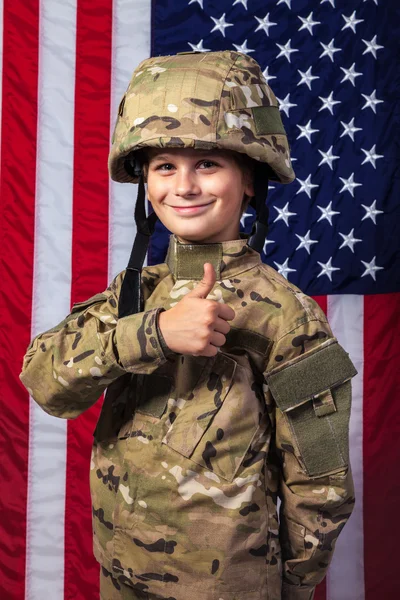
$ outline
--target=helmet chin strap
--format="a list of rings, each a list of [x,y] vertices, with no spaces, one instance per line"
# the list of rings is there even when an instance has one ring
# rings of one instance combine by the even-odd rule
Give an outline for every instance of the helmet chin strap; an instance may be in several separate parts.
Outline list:
[[[261,254],[268,232],[268,224],[269,210],[266,202],[268,193],[268,178],[265,177],[265,172],[259,164],[256,165],[254,180],[255,195],[250,203],[256,211],[256,219],[253,225],[252,231],[247,245]]]
[[[122,318],[137,313],[142,312],[144,308],[141,290],[141,274],[144,261],[147,253],[150,237],[154,230],[157,217],[153,211],[147,218],[146,214],[145,203],[146,196],[142,169],[139,174],[137,163],[134,166],[129,160],[125,160],[125,167],[128,173],[136,177],[139,175],[138,191],[135,209],[135,218],[137,230],[133,246],[120,293],[118,308],[118,318]]]

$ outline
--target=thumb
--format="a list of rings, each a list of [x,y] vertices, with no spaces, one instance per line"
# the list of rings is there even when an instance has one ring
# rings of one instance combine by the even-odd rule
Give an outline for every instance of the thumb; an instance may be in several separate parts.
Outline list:
[[[203,278],[189,294],[191,297],[202,298],[206,298],[213,288],[216,281],[216,275],[214,267],[211,263],[204,263],[204,273]]]

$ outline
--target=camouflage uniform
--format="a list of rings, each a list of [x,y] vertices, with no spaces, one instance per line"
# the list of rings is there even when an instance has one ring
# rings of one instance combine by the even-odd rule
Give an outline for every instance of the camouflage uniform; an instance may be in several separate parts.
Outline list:
[[[103,600],[118,598],[198,600],[310,600],[332,557],[335,541],[351,512],[354,502],[348,455],[348,430],[352,378],[356,372],[346,352],[339,346],[319,306],[260,259],[260,255],[247,245],[247,238],[212,244],[180,244],[172,234],[165,264],[144,268],[141,281],[145,311],[118,319],[118,301],[125,272],[118,275],[105,292],[74,306],[70,315],[58,326],[34,339],[26,354],[21,379],[35,400],[51,415],[73,419],[91,406],[108,387],[95,435],[91,464],[91,482],[95,556],[102,566],[101,591]],[[208,298],[231,306],[236,311],[224,347],[212,358],[175,354],[167,349],[158,327],[158,314],[179,302],[202,279],[204,262],[212,262],[218,279]],[[268,165],[277,153],[274,169],[277,178],[293,179],[285,136],[271,135],[261,144],[253,139],[255,134],[246,126],[229,134],[242,141],[245,134],[250,146],[269,153]],[[263,89],[241,90],[224,99],[249,102],[243,113],[251,115],[253,91],[260,102],[276,101],[265,83]],[[132,129],[118,122],[116,130],[120,151],[127,154],[138,139],[125,140],[146,122],[139,119]],[[110,159],[110,173],[124,177],[115,144]],[[161,58],[151,60],[150,75],[155,78],[164,67]],[[243,59],[239,53],[224,52],[222,61]],[[192,104],[209,111],[211,99]],[[157,145],[166,143],[164,138],[147,131]],[[182,136],[170,145],[190,144],[189,137]],[[170,118],[159,127],[180,129]],[[190,118],[202,126],[194,108]],[[246,57],[250,75],[255,61]],[[119,120],[126,118],[122,102]],[[272,123],[260,113],[261,123]],[[233,84],[236,77],[230,65]]]

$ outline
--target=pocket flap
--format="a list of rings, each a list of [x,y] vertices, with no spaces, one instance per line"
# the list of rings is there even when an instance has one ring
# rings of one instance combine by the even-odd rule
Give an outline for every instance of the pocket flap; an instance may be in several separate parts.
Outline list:
[[[336,342],[318,350],[310,355],[305,356],[296,362],[278,369],[266,376],[266,380],[277,405],[284,412],[288,411],[319,395],[325,390],[334,388],[356,375],[357,371],[345,350]]]

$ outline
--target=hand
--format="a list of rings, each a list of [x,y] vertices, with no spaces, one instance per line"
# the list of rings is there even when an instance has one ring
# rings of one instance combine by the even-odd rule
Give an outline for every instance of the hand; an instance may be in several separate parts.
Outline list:
[[[224,345],[226,341],[226,335],[230,329],[228,321],[234,319],[235,313],[233,309],[227,305],[206,298],[213,288],[216,280],[216,274],[212,263],[204,263],[204,278],[198,283],[196,287],[177,303],[174,307],[159,314],[159,320],[158,324],[166,343],[171,350],[177,353],[211,357],[216,355],[220,346]]]

